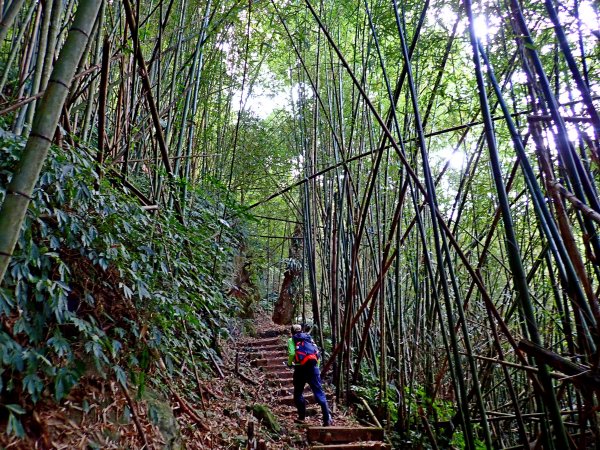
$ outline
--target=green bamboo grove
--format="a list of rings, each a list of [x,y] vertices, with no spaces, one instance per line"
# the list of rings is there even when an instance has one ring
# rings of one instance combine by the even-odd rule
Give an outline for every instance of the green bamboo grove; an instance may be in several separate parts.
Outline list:
[[[599,402],[600,360],[600,201],[598,196],[600,117],[596,109],[600,93],[598,4],[587,0],[338,1],[84,0],[0,0],[0,132],[27,140],[18,167],[7,186],[0,213],[0,280],[9,270],[30,200],[51,144],[67,152],[78,147],[93,156],[98,176],[129,192],[150,216],[169,215],[185,226],[195,209],[191,188],[218,189],[223,230],[243,215],[253,217],[247,244],[260,270],[261,304],[270,310],[279,294],[285,270],[298,271],[288,293],[297,314],[318,324],[317,340],[325,350],[322,372],[335,385],[337,401],[347,404],[369,403],[378,419],[407,445],[421,443],[429,448],[590,448],[600,446]],[[222,232],[212,236],[218,246]]]

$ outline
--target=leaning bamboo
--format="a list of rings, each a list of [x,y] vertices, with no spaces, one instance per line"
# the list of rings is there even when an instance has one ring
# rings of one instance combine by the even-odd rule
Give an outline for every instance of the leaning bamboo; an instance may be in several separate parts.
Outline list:
[[[4,68],[4,72],[0,80],[0,93],[2,93],[5,85],[11,72],[11,68],[18,51],[19,47],[18,45],[14,45],[10,52],[8,60]],[[33,15],[34,11],[38,5],[36,2],[32,2],[32,3],[27,12],[24,20],[21,24],[18,34],[15,40],[17,42],[21,42],[26,31],[27,31],[29,23]],[[1,45],[2,40],[0,40]]]
[[[469,18],[469,28],[479,96],[485,126],[484,130],[488,147],[494,180],[504,223],[505,241],[515,289],[525,318],[529,335],[536,344],[541,342],[539,331],[530,295],[529,288],[522,262],[520,249],[517,241],[506,189],[503,180],[503,175],[500,168],[500,162],[483,76],[483,72],[479,55],[479,48],[476,35],[470,0],[464,0],[465,9]],[[545,395],[539,395],[538,401],[540,406],[545,402],[553,422],[556,441],[560,448],[568,448],[569,444],[563,422],[560,415],[558,402],[555,396],[547,368],[544,364],[538,361],[538,367],[540,380],[545,390]]]
[[[468,405],[469,397],[466,390],[466,377],[460,360],[458,337],[454,331],[454,323],[452,299],[454,299],[456,312],[463,332],[464,344],[470,352],[471,345],[459,291],[446,237],[440,231],[439,218],[436,214],[438,207],[437,195],[430,166],[418,104],[417,94],[414,81],[411,79],[409,83],[411,101],[415,115],[418,137],[418,145],[423,163],[423,171],[427,193],[429,210],[431,215],[431,225],[436,261],[438,268],[437,274],[442,293],[439,297],[435,289],[432,293],[440,321],[440,327],[442,323],[441,305],[439,301],[443,298],[448,326],[448,334],[450,347],[446,350],[451,363],[451,369],[457,389],[457,402],[459,410],[459,416],[463,426],[467,448],[474,448],[474,432],[471,425],[470,413]],[[481,412],[483,433],[487,447],[491,447],[491,437],[485,411],[485,407],[479,384],[477,370],[473,360],[469,360],[473,382],[473,389],[476,394],[478,406]],[[404,39],[402,43],[404,58],[411,67]],[[432,271],[429,268],[429,276],[433,284],[435,279]],[[444,267],[444,260],[446,260],[448,273]],[[400,22],[398,16],[396,20],[400,28]],[[401,28],[399,32],[401,37],[403,32]]]
[[[40,91],[44,91],[46,88],[53,64],[54,60],[55,52],[57,48],[57,43],[60,25],[61,25],[63,0],[54,0],[51,12],[46,49],[44,57],[42,74],[40,84]]]
[[[154,99],[146,65],[139,40],[137,24],[129,0],[124,0],[125,13],[132,37],[133,37],[135,59],[140,66],[141,78],[144,89],[147,102],[151,115],[157,139],[158,146],[160,151],[163,163],[172,186],[174,186],[175,176],[172,169],[165,141],[157,106]],[[174,204],[177,215],[179,221],[183,223],[183,212],[178,197],[174,195]]]
[[[0,284],[3,279],[15,247],[28,206],[50,146],[78,64],[81,58],[101,4],[95,0],[81,0],[73,24],[53,70],[45,93],[37,109],[30,135],[16,171],[6,191],[6,197],[0,210]]]
[[[24,2],[24,0],[13,0],[2,18],[0,22],[0,45],[2,44],[8,33],[8,32]]]
[[[39,35],[36,58],[33,73],[33,77],[30,95],[34,95],[43,91],[42,82],[42,77],[44,70],[44,62],[46,55],[46,51],[51,18],[52,16],[52,9],[53,3],[50,1],[46,1],[43,5],[41,9],[43,12],[43,18]],[[36,108],[36,101],[34,101],[25,107],[26,113],[24,125],[32,125]],[[30,131],[26,128],[24,131],[26,137]],[[21,132],[22,128],[18,131]]]

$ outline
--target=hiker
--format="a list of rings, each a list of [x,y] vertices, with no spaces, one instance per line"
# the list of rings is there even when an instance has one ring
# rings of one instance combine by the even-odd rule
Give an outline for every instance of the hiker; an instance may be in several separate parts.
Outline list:
[[[303,423],[306,417],[306,401],[303,395],[304,388],[307,382],[312,391],[317,402],[321,407],[323,416],[323,426],[332,426],[332,421],[327,402],[326,397],[321,385],[319,363],[319,350],[309,334],[302,332],[302,328],[298,323],[291,326],[291,333],[292,337],[288,339],[288,366],[294,366],[293,382],[294,390],[294,400],[298,413],[297,423]]]

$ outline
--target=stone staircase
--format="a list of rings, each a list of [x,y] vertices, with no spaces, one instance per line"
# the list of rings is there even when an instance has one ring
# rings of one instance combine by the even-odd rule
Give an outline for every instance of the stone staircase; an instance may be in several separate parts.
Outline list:
[[[248,349],[253,367],[265,373],[267,379],[271,385],[271,390],[277,397],[280,404],[290,408],[285,409],[285,414],[296,416],[296,410],[294,406],[292,381],[294,373],[285,365],[287,361],[287,354],[286,339],[282,337],[261,338],[244,343]],[[344,426],[316,427],[311,426],[306,428],[306,440],[312,450],[349,450],[372,449],[388,450],[392,447],[384,441],[383,429],[374,427]],[[307,384],[304,395],[307,401],[307,417],[321,415],[320,409],[314,402],[314,397]]]

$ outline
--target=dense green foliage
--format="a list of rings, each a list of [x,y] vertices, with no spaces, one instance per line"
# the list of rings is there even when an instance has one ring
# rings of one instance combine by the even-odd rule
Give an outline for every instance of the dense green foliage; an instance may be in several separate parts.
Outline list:
[[[171,372],[180,371],[185,362],[193,366],[189,346],[214,352],[217,336],[226,337],[229,302],[223,295],[222,279],[231,271],[232,256],[241,236],[241,222],[236,222],[236,231],[219,218],[219,203],[208,193],[194,192],[194,202],[184,227],[165,211],[150,216],[130,195],[103,179],[99,185],[93,162],[83,148],[53,149],[29,209],[23,233],[0,294],[3,330],[0,335],[2,354],[1,386],[5,405],[11,416],[8,432],[22,432],[13,416],[25,412],[20,405],[33,405],[45,394],[61,400],[80,377],[90,370],[116,379],[123,384],[129,379],[142,388],[152,360],[160,355]],[[24,141],[4,133],[0,141],[0,185],[6,185]],[[203,364],[202,354],[196,354],[195,364]]]

